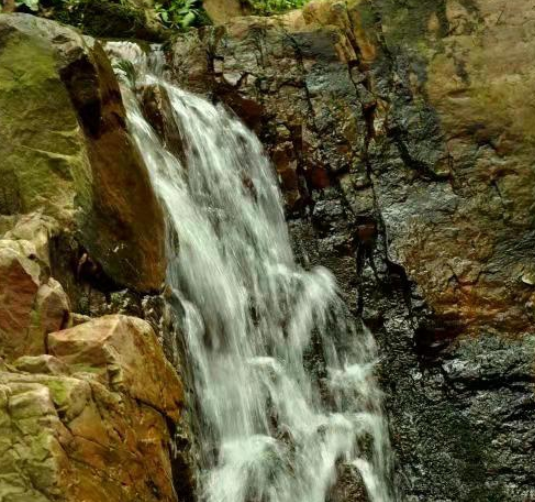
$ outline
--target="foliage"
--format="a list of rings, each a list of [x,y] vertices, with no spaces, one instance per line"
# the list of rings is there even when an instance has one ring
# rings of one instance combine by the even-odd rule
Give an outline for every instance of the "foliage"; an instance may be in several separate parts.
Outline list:
[[[155,7],[161,21],[166,27],[175,29],[186,30],[191,27],[206,24],[207,18],[202,6],[202,0],[168,0],[163,3],[156,3]]]
[[[136,71],[134,65],[130,61],[126,60],[120,60],[113,65],[115,69],[119,69],[119,76],[124,79],[127,84],[131,87],[135,89],[137,85],[136,78]]]
[[[243,0],[241,1],[251,8],[252,8],[255,13],[261,15],[270,15],[282,13],[291,10],[303,7],[310,0]]]
[[[155,3],[155,10],[161,22],[165,27],[184,31],[193,26],[200,26],[211,23],[202,5],[202,0],[160,0]],[[75,12],[79,5],[84,4],[90,4],[92,0],[15,0],[16,7],[24,11],[28,11],[37,12],[42,9],[46,10],[50,8],[59,13],[65,13]],[[110,7],[115,5],[127,8],[129,7],[127,0],[105,0],[100,3],[109,5]],[[72,24],[69,19],[61,19],[68,24]]]

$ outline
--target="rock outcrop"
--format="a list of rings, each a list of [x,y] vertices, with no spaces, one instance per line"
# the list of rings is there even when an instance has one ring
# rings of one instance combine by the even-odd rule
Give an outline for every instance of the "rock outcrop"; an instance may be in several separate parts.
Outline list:
[[[60,501],[176,501],[170,458],[170,424],[176,423],[181,413],[183,390],[176,374],[171,368],[150,325],[139,319],[122,316],[109,316],[63,331],[51,333],[48,337],[49,355],[22,358],[14,363],[14,368],[4,366],[0,372],[0,460],[2,479],[0,494],[5,500]]]
[[[223,24],[233,18],[242,16],[248,13],[245,3],[240,0],[203,0],[203,7],[214,24]]]
[[[0,16],[0,155],[3,161],[0,167],[0,216],[24,215],[39,212],[58,221],[58,228],[76,233],[76,239],[112,283],[143,291],[158,290],[163,280],[165,269],[163,215],[152,189],[147,171],[131,139],[126,132],[125,113],[119,89],[110,64],[98,42],[84,38],[74,31],[52,22],[22,14]]]
[[[535,77],[532,64],[534,13],[533,2],[454,0],[406,2],[354,0],[310,3],[303,11],[276,18],[238,18],[203,34],[177,40],[169,57],[180,85],[218,97],[259,133],[277,168],[284,189],[295,247],[305,264],[323,264],[335,271],[353,311],[375,331],[381,346],[383,383],[399,467],[397,483],[401,500],[450,501],[531,500],[535,495],[534,443],[532,439],[534,399],[535,328],[533,274],[535,179],[532,126]],[[194,54],[210,55],[192,67],[189,75],[182,64]]]
[[[128,132],[120,90],[111,66],[99,43],[59,24],[23,14],[0,15],[0,284],[0,499],[5,501],[170,502],[191,500],[193,483],[186,458],[189,438],[185,421],[182,380],[165,355],[177,362],[175,323],[159,294],[166,268],[164,219],[142,160]]]

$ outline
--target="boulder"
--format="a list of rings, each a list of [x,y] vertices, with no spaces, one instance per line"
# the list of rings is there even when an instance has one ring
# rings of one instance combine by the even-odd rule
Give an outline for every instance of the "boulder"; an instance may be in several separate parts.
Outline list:
[[[44,271],[36,259],[36,252],[31,242],[0,240],[0,355],[7,359],[12,359],[25,355],[38,355],[45,352],[45,335],[62,328],[67,322],[69,310],[68,299],[60,284],[53,279],[47,279]]]
[[[236,17],[242,16],[246,14],[247,10],[244,5],[246,4],[240,0],[203,0],[203,7],[214,24],[222,24]]]
[[[189,84],[180,63],[193,53],[209,53],[208,71],[196,66],[191,87],[216,96],[258,133],[275,163],[285,195],[291,234],[298,255],[307,266],[323,265],[333,269],[349,307],[374,330],[381,349],[380,375],[398,460],[397,482],[400,500],[529,501],[535,492],[534,448],[529,431],[535,426],[533,417],[535,266],[535,185],[533,127],[534,71],[534,0],[447,1],[337,0],[311,2],[302,10],[267,19],[239,17],[202,34],[197,41],[182,36],[173,46],[170,60],[177,83],[187,88]],[[350,475],[332,489],[335,494],[352,493]]]
[[[1,15],[0,22],[0,154],[4,160],[0,168],[0,215],[17,215],[38,212],[42,215],[56,219],[62,228],[75,228],[80,242],[113,282],[144,291],[155,290],[160,287],[165,273],[165,238],[163,214],[151,186],[148,173],[126,128],[125,113],[118,84],[106,55],[98,43],[54,22],[23,14]]]
[[[12,363],[12,366],[19,371],[27,373],[36,374],[68,375],[70,371],[69,367],[60,360],[55,357],[48,354],[44,354],[36,356],[25,356],[21,357]]]
[[[90,502],[177,502],[172,473],[171,434],[182,418],[183,388],[177,374],[166,360],[155,334],[148,323],[140,319],[123,316],[109,316],[49,334],[47,344],[48,354],[21,357],[9,365],[0,363],[0,499],[45,502],[79,500]],[[39,271],[19,257],[16,266],[25,270],[19,273],[29,283],[27,296],[38,295]],[[49,299],[57,293],[57,284],[49,282],[42,298]],[[53,312],[56,301],[43,301]],[[180,479],[180,486],[190,486],[191,480]],[[23,313],[16,311],[16,319],[24,320]],[[184,477],[188,475],[187,469],[180,463]],[[2,348],[8,344],[2,339]]]
[[[154,502],[158,501],[175,502],[177,498],[172,484],[169,444],[170,438],[166,420],[158,411],[125,395],[111,391],[104,386],[90,379],[74,378],[69,376],[0,372],[0,469],[2,480],[0,484],[0,497],[6,500],[29,500],[39,502],[82,500],[89,502]]]

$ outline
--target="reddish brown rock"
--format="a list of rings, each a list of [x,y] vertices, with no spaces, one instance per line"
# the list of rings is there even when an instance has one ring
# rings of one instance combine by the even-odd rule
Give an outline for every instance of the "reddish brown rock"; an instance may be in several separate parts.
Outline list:
[[[131,397],[149,405],[177,421],[183,401],[183,391],[175,371],[166,360],[155,334],[148,323],[140,319],[119,315],[103,317],[66,330],[51,333],[48,337],[48,348],[50,353],[65,363],[74,371],[83,372],[90,368],[92,373],[98,376],[100,381],[108,385],[111,389],[128,393]]]
[[[2,493],[9,493],[18,500],[30,500],[40,502],[83,500],[89,502],[154,502],[158,501],[175,502],[177,498],[173,487],[169,454],[169,431],[164,417],[154,409],[136,401],[127,395],[113,392],[96,382],[76,377],[0,372],[0,442],[4,447],[0,452],[0,462],[3,478]]]
[[[32,320],[32,315],[35,298],[39,287],[39,279],[40,269],[38,265],[27,258],[10,249],[0,249],[0,335],[2,340],[1,347],[3,357],[11,357],[15,355],[22,355],[35,350],[28,338],[28,333]],[[44,338],[41,343],[41,352],[44,352]]]
[[[70,329],[49,334],[49,350],[56,355],[24,356],[14,362],[11,368],[2,364],[0,371],[0,468],[3,479],[0,495],[11,494],[15,500],[30,500],[40,502],[83,500],[89,502],[177,502],[177,496],[174,488],[170,456],[171,432],[169,424],[176,423],[181,417],[183,394],[181,382],[166,360],[153,331],[144,320],[122,316],[108,316]]]
[[[10,359],[25,355],[37,355],[45,352],[45,337],[47,333],[62,328],[67,318],[69,310],[68,301],[64,292],[59,283],[51,279],[43,284],[42,280],[43,272],[40,266],[35,260],[35,252],[33,246],[28,241],[0,241],[0,348],[2,356]],[[21,252],[26,248],[26,253]]]

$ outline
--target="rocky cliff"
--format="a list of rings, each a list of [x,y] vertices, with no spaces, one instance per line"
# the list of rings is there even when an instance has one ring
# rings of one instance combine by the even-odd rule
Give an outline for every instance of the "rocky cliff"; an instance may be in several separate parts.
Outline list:
[[[167,47],[168,70],[177,84],[226,104],[258,133],[275,164],[284,191],[294,248],[304,265],[323,264],[334,270],[350,308],[375,332],[381,347],[380,372],[397,460],[399,500],[435,502],[531,501],[535,498],[534,436],[535,324],[535,232],[534,99],[535,4],[532,0],[336,1],[312,2],[304,10],[273,18],[237,17],[225,23],[177,36]],[[17,14],[0,15],[0,350],[3,360],[0,369],[0,493],[7,501],[74,500],[169,501],[191,497],[191,479],[177,445],[186,452],[189,442],[171,441],[184,428],[184,385],[164,357],[178,361],[170,341],[174,323],[160,294],[165,269],[163,216],[149,183],[147,172],[127,132],[119,88],[100,43],[53,22]],[[340,484],[331,497],[344,502],[352,489]]]
[[[532,2],[480,1],[361,1],[312,2],[303,10],[273,19],[241,18],[177,41],[171,54],[176,80],[182,85],[214,96],[228,105],[261,136],[274,162],[284,188],[295,247],[305,264],[324,264],[336,272],[348,302],[378,337],[382,348],[381,371],[398,465],[398,484],[401,500],[450,501],[529,501],[535,496],[533,421],[535,344],[533,300],[535,170],[533,165],[534,13]]]
[[[180,376],[164,355],[163,344],[169,359],[176,358],[177,351],[163,340],[173,324],[159,296],[166,266],[163,215],[150,183],[145,166],[126,129],[124,107],[112,67],[99,43],[57,23],[22,14],[0,15],[0,350],[0,499],[7,501],[146,501],[188,499],[180,490],[192,491],[183,460],[184,451],[176,452],[177,437],[183,432],[184,392]],[[173,472],[180,472],[180,485],[173,482]]]

